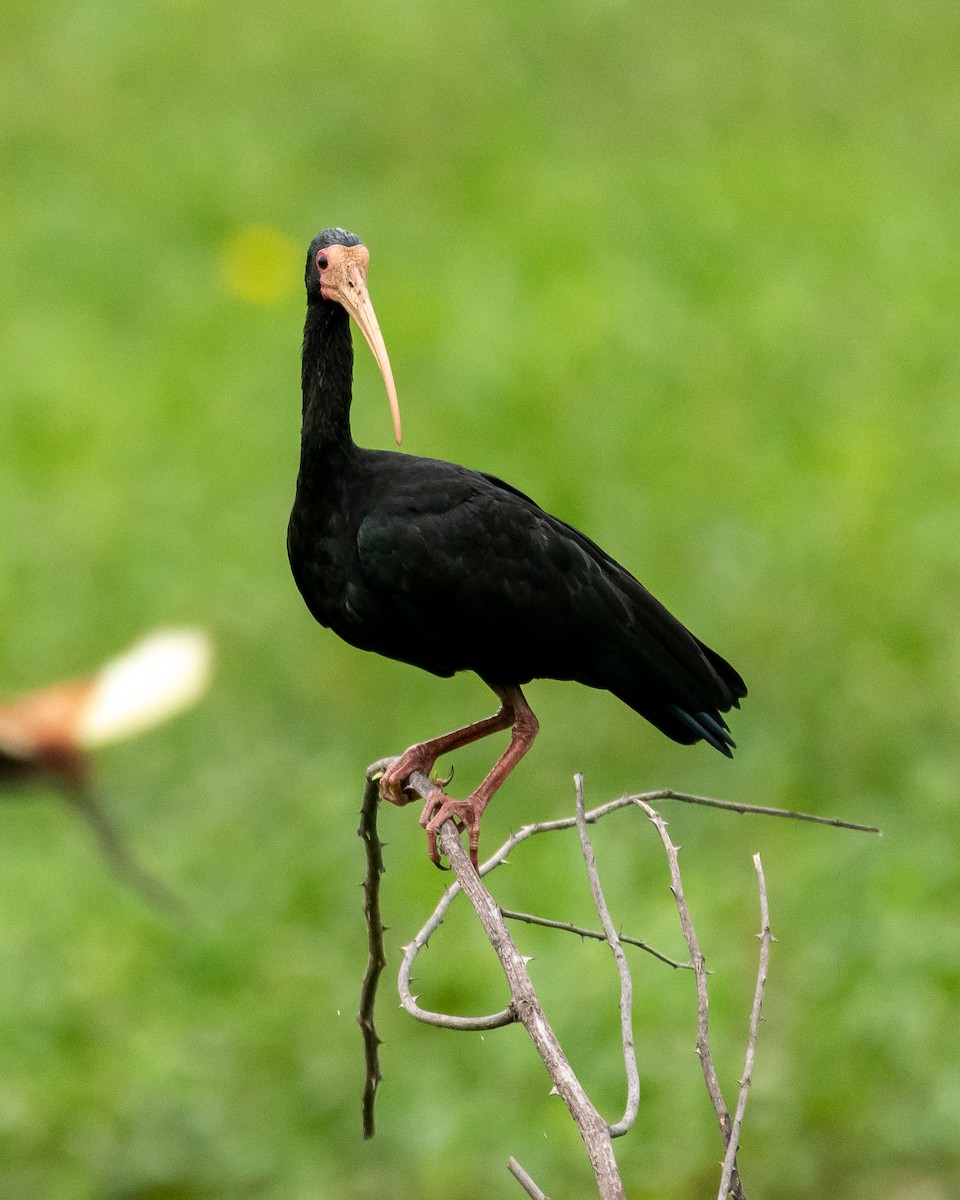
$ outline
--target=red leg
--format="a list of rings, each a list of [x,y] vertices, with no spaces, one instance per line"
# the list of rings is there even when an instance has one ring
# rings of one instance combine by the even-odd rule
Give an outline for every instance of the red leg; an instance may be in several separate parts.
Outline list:
[[[414,771],[419,771],[428,777],[439,757],[511,726],[514,721],[513,707],[499,689],[495,689],[501,700],[500,710],[492,716],[441,736],[409,747],[384,773],[379,782],[380,797],[397,805],[404,805],[411,802],[416,797],[404,795],[403,782]]]
[[[463,801],[448,798],[438,789],[426,802],[420,821],[427,833],[429,854],[432,860],[439,866],[439,855],[436,843],[437,834],[444,821],[452,818],[459,829],[466,829],[469,834],[469,852],[474,867],[478,868],[478,849],[480,821],[487,804],[509,774],[531,746],[539,729],[537,718],[529,707],[519,687],[490,685],[501,699],[501,708],[496,717],[488,720],[502,722],[497,728],[512,726],[510,743],[500,759],[475,791]],[[485,732],[495,732],[493,727],[476,736],[485,736]],[[474,729],[487,723],[481,721]]]

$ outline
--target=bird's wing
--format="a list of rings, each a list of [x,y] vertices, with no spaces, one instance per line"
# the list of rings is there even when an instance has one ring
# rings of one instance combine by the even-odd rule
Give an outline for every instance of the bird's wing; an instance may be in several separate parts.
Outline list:
[[[347,583],[346,607],[357,614],[358,624],[380,640],[369,647],[444,674],[467,668],[483,671],[494,621],[508,639],[525,619],[524,598],[528,599],[530,567],[535,564],[529,543],[535,538],[528,503],[495,488],[480,475],[439,463],[434,470],[397,478],[389,489],[378,489],[377,501],[362,521],[356,538],[360,572]],[[398,648],[391,648],[395,633]]]
[[[527,496],[494,477],[443,464],[449,469],[415,472],[379,500],[359,527],[358,544],[362,583],[354,600],[359,610],[374,592],[376,609],[403,632],[404,654],[383,643],[370,647],[443,674],[469,668],[494,681],[521,682],[537,677],[573,679],[615,692],[635,707],[654,692],[685,708],[729,707],[727,690],[694,637],[625,569],[582,533],[544,511]],[[382,628],[379,634],[389,641],[390,629]]]

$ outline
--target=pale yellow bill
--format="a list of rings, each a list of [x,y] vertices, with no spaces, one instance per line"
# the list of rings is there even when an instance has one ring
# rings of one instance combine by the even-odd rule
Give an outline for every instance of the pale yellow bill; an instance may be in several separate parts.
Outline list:
[[[343,289],[341,301],[355,321],[363,334],[375,358],[385,383],[392,415],[396,442],[400,445],[402,437],[399,405],[394,378],[385,343],[379,327],[375,312],[365,286],[361,283],[358,287]]]

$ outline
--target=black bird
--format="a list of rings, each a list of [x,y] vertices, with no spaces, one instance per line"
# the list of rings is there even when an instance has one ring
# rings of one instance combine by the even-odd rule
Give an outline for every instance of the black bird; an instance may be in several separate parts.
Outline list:
[[[512,728],[509,747],[473,794],[463,801],[447,797],[438,786],[421,815],[433,861],[439,863],[435,834],[448,817],[469,833],[470,854],[476,865],[480,819],[488,801],[534,740],[539,725],[520,688],[534,678],[572,680],[611,692],[673,740],[687,745],[703,740],[728,757],[735,746],[722,715],[747,694],[741,676],[720,656],[697,639],[626,570],[584,534],[543,510],[529,497],[494,476],[444,461],[356,447],[350,431],[353,356],[349,319],[352,315],[375,355],[389,395],[397,443],[401,440],[398,402],[389,359],[366,286],[369,252],[359,237],[332,227],[313,238],[306,260],[307,309],[302,352],[303,413],[300,470],[288,531],[288,553],[294,579],[312,615],[350,644],[445,676],[471,669],[497,694],[501,706],[495,716],[406,749],[379,781],[382,797],[400,805],[409,801],[403,783],[414,769],[429,774],[439,756],[497,731]]]

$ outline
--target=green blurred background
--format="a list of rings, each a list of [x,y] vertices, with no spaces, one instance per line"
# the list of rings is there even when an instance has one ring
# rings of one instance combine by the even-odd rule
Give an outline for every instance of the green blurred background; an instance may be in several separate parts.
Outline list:
[[[219,0],[32,0],[0,15],[0,689],[8,693],[90,668],[154,624],[199,623],[220,647],[216,684],[202,706],[164,729],[100,754],[101,790],[138,856],[190,905],[183,923],[150,911],[104,870],[86,833],[48,794],[0,810],[0,1198],[143,1200],[516,1197],[504,1160],[513,1152],[556,1198],[592,1194],[583,1149],[532,1050],[516,1029],[478,1038],[421,1028],[399,1013],[388,974],[380,1008],[384,1071],[375,1141],[360,1140],[361,1049],[354,1016],[365,954],[356,817],[367,762],[490,710],[491,696],[472,676],[445,682],[353,651],[311,622],[289,577],[283,541],[298,459],[302,260],[311,235],[328,223],[356,230],[372,249],[370,285],[394,364],[405,420],[405,449],[495,471],[598,539],[746,676],[752,695],[735,722],[737,759],[670,744],[609,696],[550,682],[528,688],[543,733],[483,823],[488,850],[519,822],[570,812],[577,769],[593,802],[662,785],[882,824],[884,838],[697,810],[669,813],[711,978],[715,1054],[732,1102],[754,977],[758,921],[751,852],[763,852],[777,939],[740,1164],[749,1196],[933,1200],[960,1195],[960,758],[958,222],[960,215],[960,8],[950,2],[592,3],[227,4]],[[722,1150],[696,1062],[692,978],[636,959],[636,1021],[644,1098],[637,1130],[617,1147],[630,1197],[713,1196]],[[612,1120],[623,1106],[614,973],[605,948],[521,927],[517,935],[575,1067]],[[627,815],[597,833],[597,852],[617,922],[669,952],[683,953],[654,830]],[[490,953],[464,914],[453,913],[420,969],[423,1003],[468,1012],[501,1005],[504,991]],[[388,810],[385,903],[392,967],[446,882],[427,861],[414,810]],[[494,885],[502,904],[593,922],[574,839],[527,849]],[[391,444],[386,398],[366,348],[358,354],[354,433],[363,445]],[[459,788],[478,779],[494,750],[488,743],[457,756]]]

